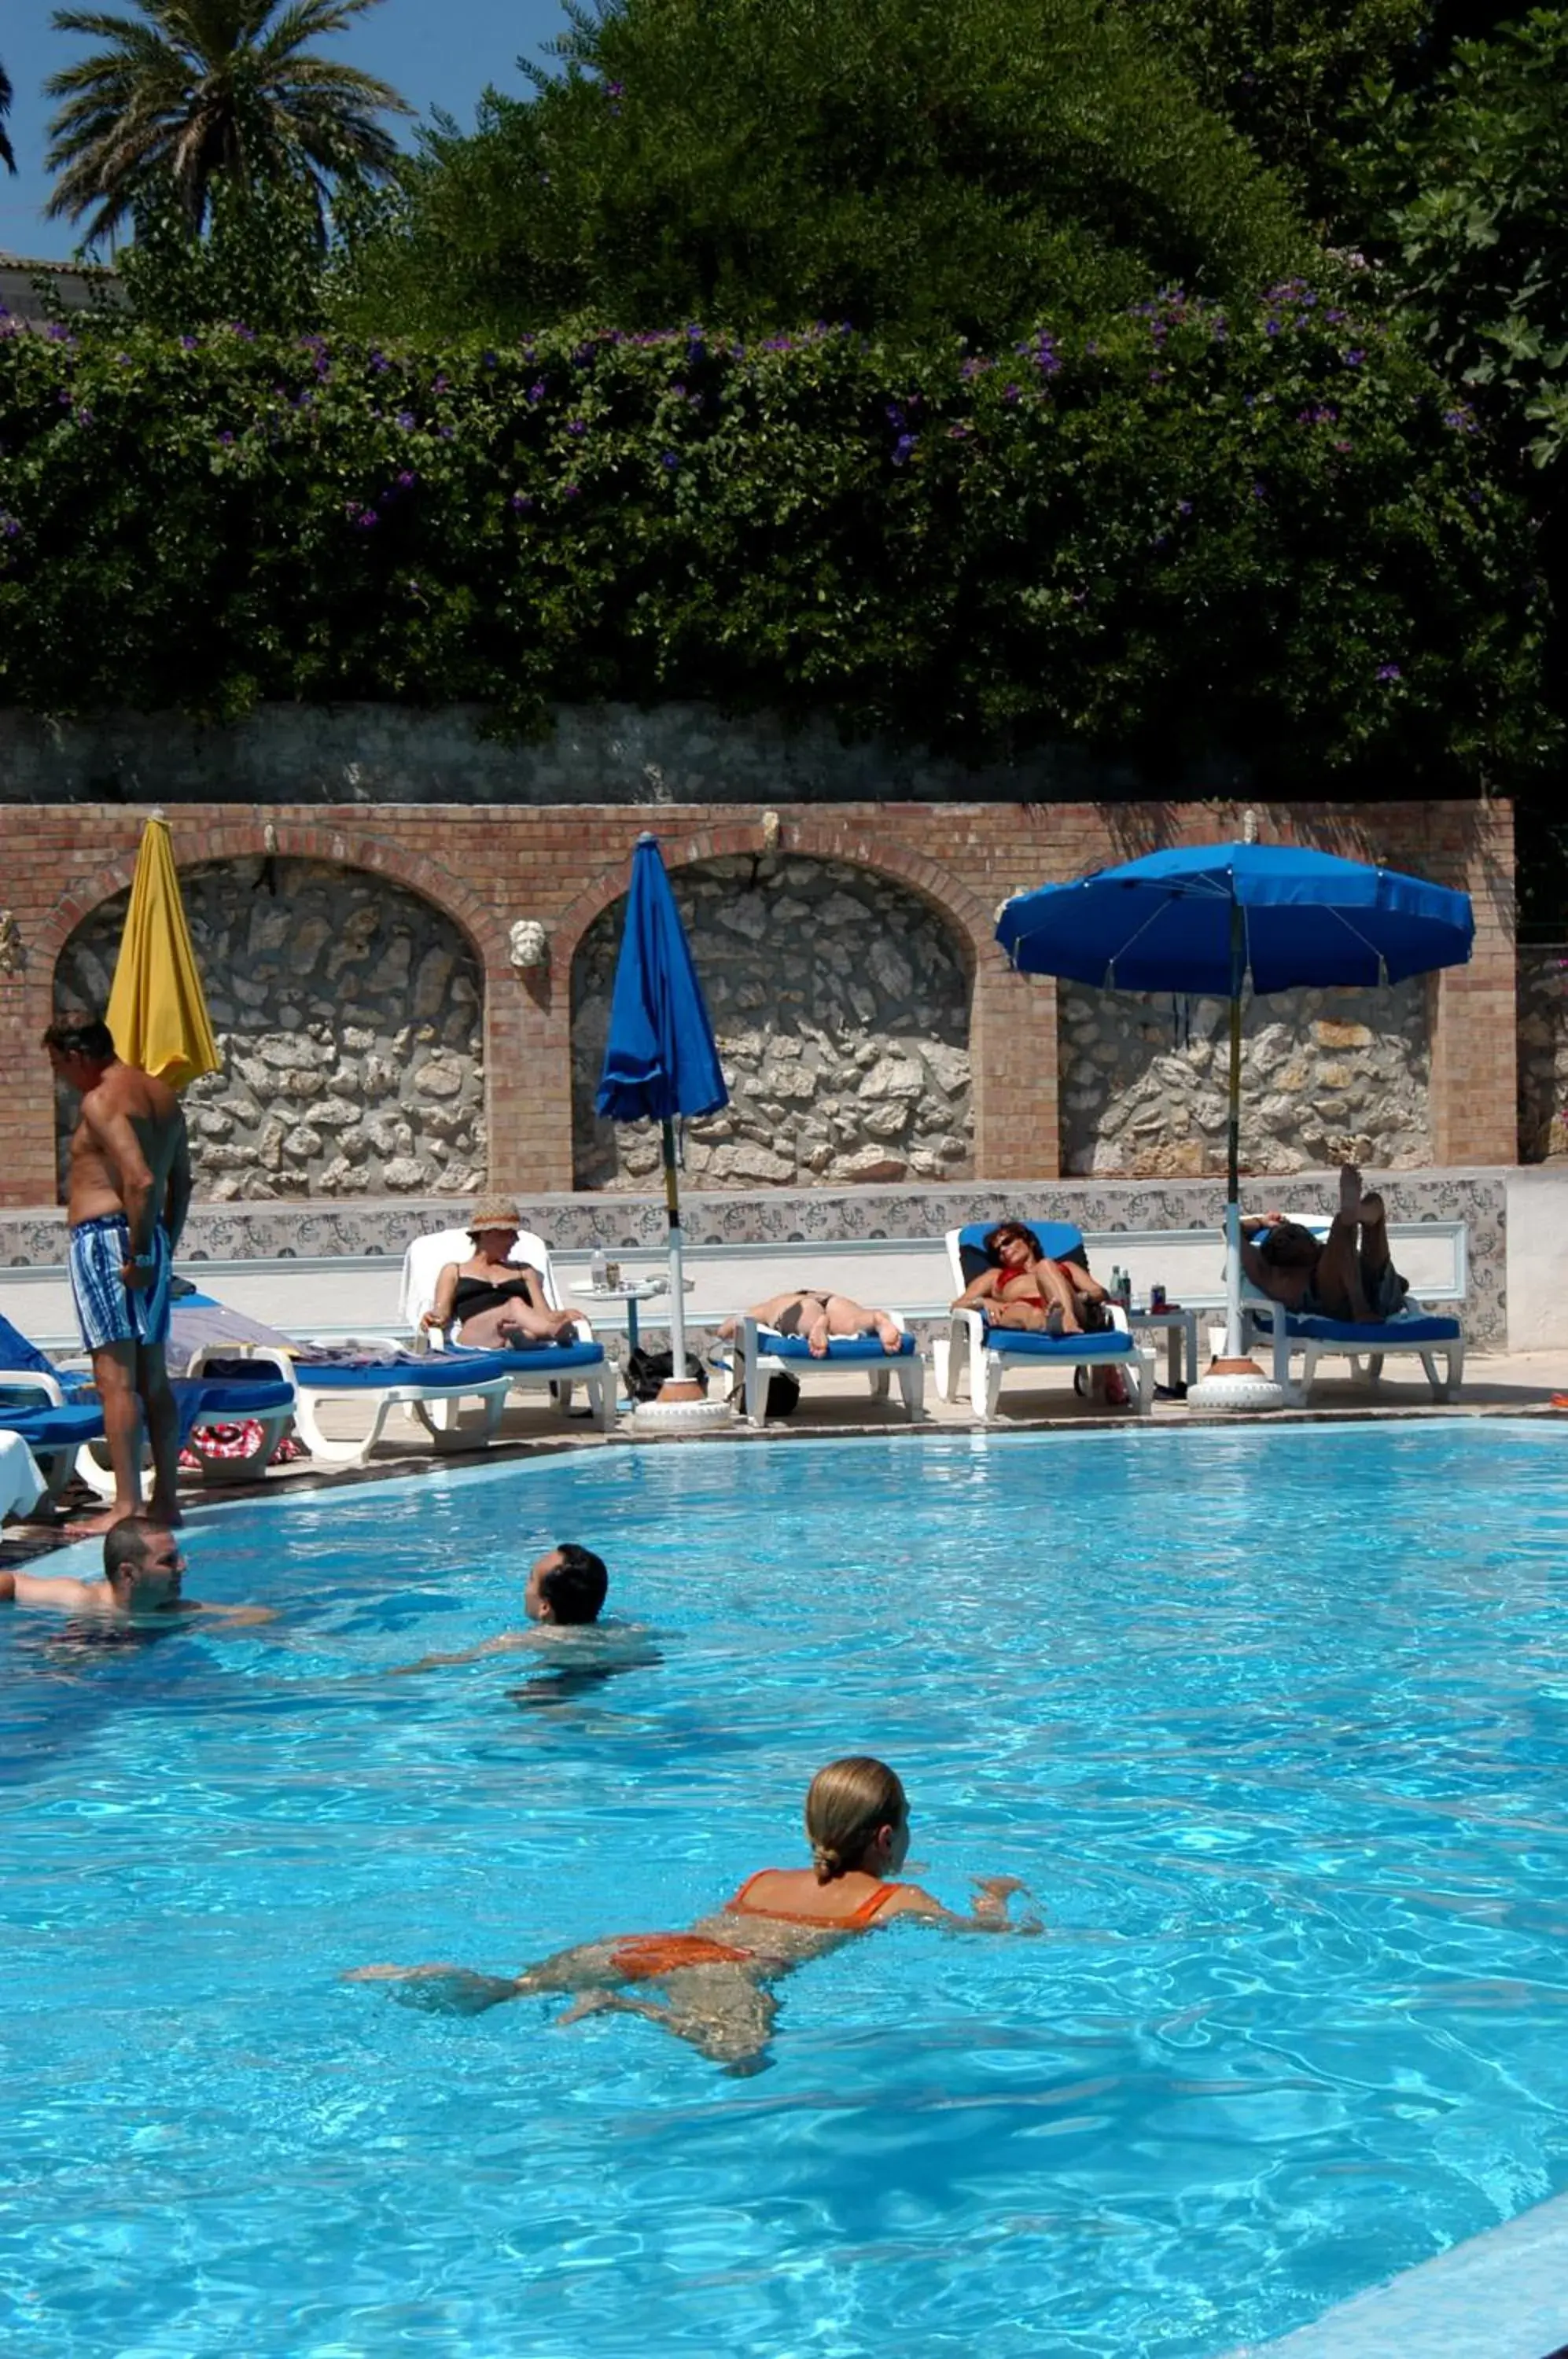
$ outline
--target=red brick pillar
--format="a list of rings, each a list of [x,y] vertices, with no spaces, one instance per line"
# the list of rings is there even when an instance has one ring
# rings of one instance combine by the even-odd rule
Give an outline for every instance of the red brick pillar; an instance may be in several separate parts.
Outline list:
[[[977,962],[971,1026],[975,1179],[993,1182],[1058,1178],[1061,1169],[1058,1071],[1057,993],[1054,979],[1015,973],[993,945]]]
[[[1470,963],[1441,972],[1432,985],[1431,1103],[1434,1158],[1439,1166],[1511,1165],[1518,1161],[1517,1066],[1518,1062],[1517,958],[1512,806],[1505,801],[1475,807],[1434,806],[1435,850],[1445,855],[1432,871],[1470,893],[1475,919],[1475,941]]]

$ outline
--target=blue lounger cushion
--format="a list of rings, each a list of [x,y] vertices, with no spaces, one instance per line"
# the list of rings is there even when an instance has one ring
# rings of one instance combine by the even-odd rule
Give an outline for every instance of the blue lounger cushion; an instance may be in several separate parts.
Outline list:
[[[294,1397],[293,1386],[278,1378],[256,1380],[224,1379],[175,1380],[173,1386],[180,1410],[182,1430],[189,1431],[193,1425],[212,1421],[229,1421],[256,1417],[291,1407]]]
[[[1420,1347],[1457,1342],[1463,1333],[1459,1320],[1437,1314],[1414,1315],[1372,1325],[1337,1321],[1320,1314],[1287,1313],[1285,1332],[1293,1339],[1347,1344],[1370,1354],[1380,1350]],[[1261,1333],[1273,1334],[1271,1316],[1255,1314]]]
[[[1131,1355],[1135,1348],[1132,1335],[1120,1330],[1104,1331],[1092,1334],[1052,1337],[1037,1331],[988,1327],[985,1335],[986,1348],[1007,1354],[1071,1363],[1083,1360]]]
[[[916,1339],[911,1333],[901,1334],[897,1351],[888,1353],[876,1334],[830,1338],[826,1354],[812,1354],[806,1337],[797,1334],[786,1336],[768,1328],[758,1328],[758,1351],[766,1356],[779,1359],[818,1362],[887,1363],[916,1353]]]
[[[517,1352],[487,1352],[455,1350],[357,1366],[332,1363],[298,1362],[299,1379],[311,1391],[371,1391],[412,1384],[432,1392],[454,1391],[528,1372],[563,1377],[575,1369],[597,1366],[604,1362],[604,1347],[595,1342]]]
[[[0,1408],[0,1430],[18,1434],[33,1447],[53,1450],[79,1446],[104,1438],[102,1414],[96,1404],[71,1404],[59,1407],[44,1404],[30,1408],[16,1407]]]

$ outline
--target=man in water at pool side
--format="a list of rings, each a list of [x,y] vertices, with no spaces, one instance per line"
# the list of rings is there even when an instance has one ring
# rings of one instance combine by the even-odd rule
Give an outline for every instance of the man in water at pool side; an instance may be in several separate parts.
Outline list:
[[[1383,1198],[1364,1191],[1360,1171],[1347,1163],[1340,1168],[1340,1201],[1326,1241],[1277,1212],[1243,1221],[1242,1261],[1246,1277],[1263,1294],[1290,1311],[1321,1315],[1344,1323],[1376,1324],[1398,1317],[1410,1288],[1391,1264]]]
[[[0,1571],[0,1602],[123,1621],[201,1614],[234,1623],[253,1624],[275,1619],[272,1608],[207,1604],[182,1596],[181,1583],[185,1564],[173,1531],[136,1516],[115,1523],[103,1537],[103,1581],[94,1582]]]
[[[162,1081],[120,1060],[108,1025],[88,1015],[70,1015],[52,1022],[42,1037],[55,1076],[81,1093],[81,1109],[69,1150],[68,1206],[70,1276],[83,1341],[91,1356],[116,1488],[112,1507],[74,1529],[96,1533],[141,1512],[140,1462],[144,1414],[154,1465],[153,1519],[172,1526],[180,1520],[176,1495],[180,1422],[165,1364],[172,1260],[190,1203],[191,1177],[185,1120],[178,1098]]]
[[[534,1627],[527,1631],[506,1632],[458,1653],[429,1655],[411,1664],[396,1668],[398,1676],[439,1667],[466,1664],[494,1654],[537,1647],[570,1631],[577,1634],[597,1623],[607,1592],[607,1571],[600,1556],[576,1543],[563,1543],[546,1551],[531,1565],[524,1592],[524,1609]],[[605,1641],[639,1635],[615,1624],[594,1633],[593,1659],[603,1658]]]

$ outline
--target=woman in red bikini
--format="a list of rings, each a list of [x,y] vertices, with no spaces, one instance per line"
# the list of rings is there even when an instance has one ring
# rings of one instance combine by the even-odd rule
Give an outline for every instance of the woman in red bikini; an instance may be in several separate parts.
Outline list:
[[[1025,1224],[1005,1221],[988,1233],[984,1242],[989,1263],[953,1302],[953,1309],[982,1308],[989,1326],[1041,1332],[1054,1337],[1072,1336],[1108,1324],[1106,1318],[1087,1307],[1107,1301],[1107,1291],[1080,1262],[1058,1262],[1041,1254],[1037,1238]],[[1130,1398],[1125,1378],[1117,1368],[1092,1371],[1090,1391],[1114,1408],[1127,1406]]]
[[[916,1916],[950,1928],[988,1931],[1039,1932],[1039,1919],[1009,1920],[1008,1897],[1024,1888],[1014,1877],[976,1878],[974,1914],[956,1916],[919,1886],[894,1880],[909,1852],[908,1799],[895,1772],[869,1756],[851,1756],[819,1770],[808,1793],[804,1819],[814,1861],[811,1870],[764,1869],[750,1876],[723,1909],[686,1932],[616,1937],[570,1948],[507,1980],[448,1966],[362,1968],[348,1980],[396,1980],[405,2002],[440,2011],[474,2014],[517,1997],[558,1992],[576,1997],[561,2022],[605,2009],[642,2015],[735,2071],[760,2070],[778,2006],[768,1984],[849,1936],[899,1916]],[[664,2001],[626,1996],[626,1987],[656,1984]]]

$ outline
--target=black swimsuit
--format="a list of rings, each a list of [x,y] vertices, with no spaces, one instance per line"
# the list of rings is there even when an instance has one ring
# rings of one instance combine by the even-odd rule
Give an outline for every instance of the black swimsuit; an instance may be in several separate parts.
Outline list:
[[[490,1310],[514,1300],[520,1300],[529,1307],[528,1281],[525,1277],[497,1284],[471,1277],[460,1277],[453,1296],[452,1319],[461,1324]]]

